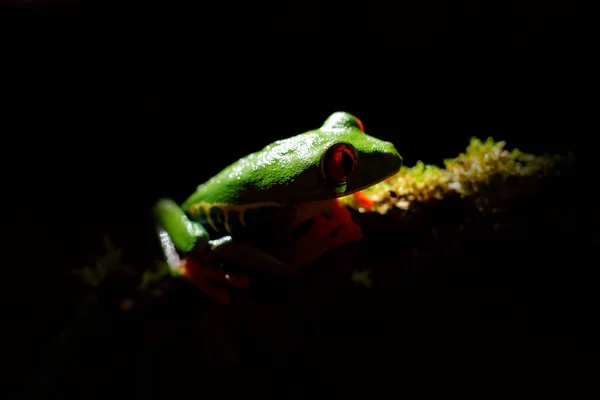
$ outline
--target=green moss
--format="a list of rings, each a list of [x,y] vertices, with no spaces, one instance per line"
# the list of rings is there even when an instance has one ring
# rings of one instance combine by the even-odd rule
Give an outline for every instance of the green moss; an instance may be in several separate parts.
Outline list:
[[[399,173],[378,184],[363,191],[374,203],[372,207],[365,208],[354,195],[341,198],[344,203],[363,212],[375,211],[384,214],[393,208],[408,209],[412,203],[444,198],[449,195],[476,196],[484,194],[490,186],[511,178],[539,177],[552,174],[557,163],[572,163],[572,155],[564,156],[534,155],[522,152],[517,149],[507,150],[505,141],[495,141],[490,137],[483,141],[475,137],[470,140],[465,152],[454,158],[444,160],[444,168],[425,164],[420,161],[413,167],[402,167]]]
[[[107,235],[103,236],[103,245],[105,254],[97,259],[94,266],[85,266],[82,268],[71,271],[72,274],[79,275],[85,284],[95,288],[99,287],[106,279],[110,272],[126,270],[127,268],[122,259],[123,253],[122,249],[115,248]]]

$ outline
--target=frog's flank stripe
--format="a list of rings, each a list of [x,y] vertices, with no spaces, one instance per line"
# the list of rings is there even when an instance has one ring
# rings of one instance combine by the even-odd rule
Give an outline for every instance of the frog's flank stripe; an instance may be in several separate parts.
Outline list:
[[[205,208],[201,206],[197,208],[197,212],[195,216],[199,219],[203,221],[207,221],[208,219],[208,215]]]
[[[232,234],[233,231],[240,227],[241,227],[241,223],[240,218],[242,214],[239,210],[234,209],[230,209],[226,211],[226,219],[225,226],[224,226],[227,233]]]
[[[208,214],[209,218],[209,222],[214,229],[218,232],[221,232],[221,228],[225,228],[226,231],[227,229],[226,227],[227,225],[225,213],[221,207],[216,205],[210,207]]]
[[[219,203],[198,202],[190,206],[188,211],[189,215],[195,219],[208,222],[210,226],[215,232],[232,234],[235,230],[247,227],[248,221],[252,225],[260,222],[259,214],[264,209],[281,208],[280,204],[273,202],[268,202],[254,203],[243,205],[235,205]]]

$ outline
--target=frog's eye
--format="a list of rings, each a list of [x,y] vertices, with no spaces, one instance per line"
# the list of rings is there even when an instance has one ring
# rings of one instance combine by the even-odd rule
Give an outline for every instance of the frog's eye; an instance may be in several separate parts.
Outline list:
[[[324,158],[324,171],[328,179],[338,182],[344,182],[350,177],[357,167],[357,160],[356,153],[353,147],[347,144],[336,144],[329,149]]]
[[[349,113],[345,112],[336,112],[331,115],[325,122],[323,125],[323,128],[328,129],[342,129],[354,127],[359,129],[363,132],[365,132],[364,126],[361,120]]]

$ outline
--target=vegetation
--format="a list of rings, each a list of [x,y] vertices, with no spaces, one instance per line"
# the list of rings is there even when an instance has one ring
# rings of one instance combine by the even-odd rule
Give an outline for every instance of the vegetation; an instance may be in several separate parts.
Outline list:
[[[537,156],[506,148],[506,143],[473,138],[464,153],[444,161],[444,168],[420,163],[404,168],[396,175],[360,193],[343,198],[363,226],[364,240],[324,256],[316,265],[288,278],[252,275],[249,289],[232,289],[232,303],[226,307],[212,303],[185,281],[166,277],[157,281],[148,278],[163,270],[153,265],[124,265],[121,251],[106,243],[107,254],[94,266],[79,271],[92,293],[50,347],[47,367],[29,387],[33,399],[40,393],[62,392],[85,393],[102,376],[101,390],[108,395],[116,392],[145,398],[169,393],[173,386],[208,378],[210,371],[222,371],[219,367],[298,366],[316,376],[329,377],[330,368],[356,372],[375,367],[381,355],[409,369],[428,357],[458,359],[480,365],[506,365],[512,370],[512,361],[526,353],[537,360],[560,359],[557,336],[569,337],[570,329],[590,334],[572,343],[590,343],[597,336],[588,316],[593,312],[594,279],[582,279],[593,235],[585,230],[577,214],[579,204],[574,196],[560,196],[576,191],[574,155]],[[66,362],[66,356],[79,360]],[[101,364],[104,372],[95,371]]]

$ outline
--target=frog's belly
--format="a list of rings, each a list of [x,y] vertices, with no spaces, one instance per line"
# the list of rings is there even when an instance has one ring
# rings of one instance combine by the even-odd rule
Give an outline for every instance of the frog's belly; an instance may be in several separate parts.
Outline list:
[[[208,231],[212,239],[228,235],[281,257],[288,262],[303,265],[307,264],[328,250],[349,241],[359,240],[362,236],[360,229],[351,219],[348,210],[335,199],[325,201],[309,202],[286,206],[270,203],[251,204],[242,206],[238,205],[219,205],[204,203],[199,203],[192,206],[189,212],[190,217],[202,223]]]
[[[357,223],[353,220],[349,211],[346,206],[342,204],[336,199],[330,202],[327,208],[312,215],[303,222],[294,228],[294,237],[290,246],[282,248],[277,255],[281,259],[289,264],[300,266],[305,266],[310,264],[325,253],[335,248],[347,243],[360,240],[362,237],[362,231]]]

